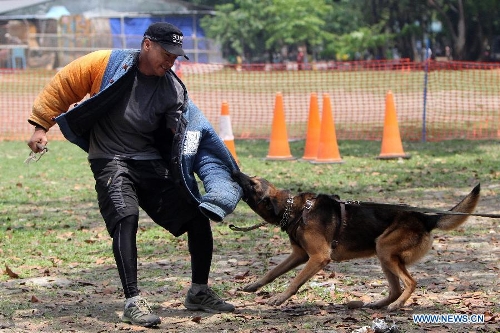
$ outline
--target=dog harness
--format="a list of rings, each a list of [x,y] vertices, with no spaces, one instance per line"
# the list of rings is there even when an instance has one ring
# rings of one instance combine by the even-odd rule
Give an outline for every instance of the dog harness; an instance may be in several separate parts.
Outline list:
[[[293,211],[293,204],[294,202],[292,194],[287,199],[284,212],[281,221],[280,219],[279,225],[283,231],[287,232],[290,236],[295,234],[301,220],[305,225],[307,222],[307,218],[306,216],[313,206],[315,201],[314,199],[307,199],[301,211],[302,213],[297,218],[290,220],[291,215]],[[346,225],[347,225],[346,204],[350,204],[355,202],[346,202],[335,199],[336,202],[339,203],[340,209],[340,214],[338,219],[336,225],[331,244],[332,249],[334,249],[338,246],[340,237]]]
[[[336,226],[331,245],[332,249],[335,249],[338,245],[340,236],[343,230],[347,224],[346,209],[345,207],[347,203],[336,199],[334,200],[339,203],[340,207],[340,215],[337,221]]]

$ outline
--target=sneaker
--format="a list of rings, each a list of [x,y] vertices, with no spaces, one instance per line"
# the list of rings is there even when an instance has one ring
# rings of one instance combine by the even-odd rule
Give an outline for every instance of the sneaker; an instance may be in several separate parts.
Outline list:
[[[159,325],[161,322],[160,318],[157,315],[153,314],[151,309],[145,299],[140,298],[135,301],[129,304],[125,309],[122,317],[122,321],[128,323],[145,327],[150,327]]]
[[[188,310],[199,310],[216,313],[223,312],[233,312],[236,308],[231,304],[226,302],[219,297],[211,288],[208,288],[204,291],[199,291],[196,295],[191,292],[191,288],[188,292],[185,300],[184,305]]]

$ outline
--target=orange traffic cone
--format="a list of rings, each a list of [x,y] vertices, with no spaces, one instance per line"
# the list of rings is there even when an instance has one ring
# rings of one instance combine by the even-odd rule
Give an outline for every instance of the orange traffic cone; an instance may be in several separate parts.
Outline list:
[[[389,90],[386,95],[386,104],[383,134],[381,152],[378,158],[381,159],[405,158],[409,158],[410,156],[404,153],[401,140],[395,108],[394,98],[392,92]]]
[[[342,159],[341,159],[337,143],[335,127],[332,111],[330,97],[326,92],[323,96],[323,111],[321,123],[320,137],[319,142],[318,150],[316,159],[311,163],[343,163]]]
[[[317,158],[321,126],[320,116],[318,108],[318,103],[317,94],[313,92],[310,96],[309,114],[304,153],[302,160],[313,160]]]
[[[271,133],[269,150],[266,159],[271,160],[288,160],[293,159],[290,150],[287,133],[284,110],[282,93],[276,93],[275,104]]]
[[[220,131],[219,135],[221,139],[222,139],[235,160],[239,164],[235,148],[234,139],[229,112],[229,106],[227,102],[222,102],[221,113],[219,120],[219,127]]]

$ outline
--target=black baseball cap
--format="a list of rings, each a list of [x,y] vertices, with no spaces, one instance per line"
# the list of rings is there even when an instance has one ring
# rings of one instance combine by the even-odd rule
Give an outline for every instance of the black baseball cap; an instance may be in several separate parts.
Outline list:
[[[169,23],[165,22],[158,22],[150,25],[144,34],[144,38],[147,38],[159,44],[168,52],[175,55],[182,56],[189,60],[182,48],[183,40],[183,35],[182,31],[175,26]]]

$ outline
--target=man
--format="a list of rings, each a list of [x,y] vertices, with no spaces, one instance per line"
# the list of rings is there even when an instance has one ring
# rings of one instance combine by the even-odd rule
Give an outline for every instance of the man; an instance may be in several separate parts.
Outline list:
[[[28,144],[34,153],[47,144],[47,130],[57,122],[66,138],[88,152],[88,158],[96,182],[95,187],[101,212],[112,241],[113,252],[126,299],[122,321],[149,327],[160,324],[160,318],[152,313],[145,299],[140,296],[137,281],[137,259],[136,234],[140,207],[158,224],[177,237],[187,232],[192,271],[192,284],[184,303],[186,309],[216,312],[231,312],[235,307],[224,301],[207,286],[213,250],[213,239],[209,220],[220,221],[235,208],[242,195],[241,189],[231,178],[231,173],[238,168],[232,156],[202,113],[189,99],[185,86],[171,69],[178,55],[188,58],[182,48],[183,34],[176,26],[164,22],[151,24],[145,32],[140,50],[97,51],[77,59],[59,71],[35,100],[32,112],[28,120],[36,128]],[[205,195],[200,194],[194,174],[204,183]],[[87,94],[91,97],[69,110],[70,106],[81,101]]]
[[[304,58],[304,54],[301,48],[299,46],[297,56],[297,60],[298,70],[303,70]]]

